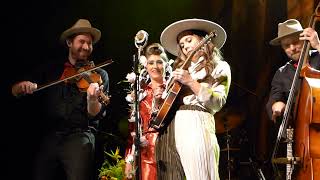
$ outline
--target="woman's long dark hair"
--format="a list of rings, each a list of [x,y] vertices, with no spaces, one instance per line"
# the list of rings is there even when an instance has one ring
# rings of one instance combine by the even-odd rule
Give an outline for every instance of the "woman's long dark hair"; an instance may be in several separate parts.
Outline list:
[[[205,57],[205,60],[202,62],[200,64],[195,70],[197,72],[204,68],[206,70],[207,76],[208,77],[216,66],[217,62],[223,60],[222,54],[218,48],[210,41],[198,51],[203,54],[201,55]],[[173,65],[173,69],[175,69],[181,67],[187,57],[182,53],[182,50],[178,43],[178,55]],[[188,30],[179,34],[177,40],[178,41],[184,36],[187,35],[196,35],[202,38],[207,34],[202,31],[194,30]]]

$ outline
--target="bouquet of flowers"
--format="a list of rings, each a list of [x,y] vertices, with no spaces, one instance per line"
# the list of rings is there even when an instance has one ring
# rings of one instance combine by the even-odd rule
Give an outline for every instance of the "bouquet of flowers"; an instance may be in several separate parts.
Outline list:
[[[115,152],[111,151],[111,153],[105,152],[105,154],[111,158],[111,161],[109,161],[106,157],[106,159],[99,170],[99,178],[102,180],[120,180],[124,179],[125,175],[124,170],[125,166],[125,162],[123,158],[119,154],[120,151],[118,147]]]

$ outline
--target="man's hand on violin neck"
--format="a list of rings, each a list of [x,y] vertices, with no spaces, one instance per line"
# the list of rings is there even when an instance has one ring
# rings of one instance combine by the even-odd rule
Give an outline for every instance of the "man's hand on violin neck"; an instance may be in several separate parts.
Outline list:
[[[87,100],[90,101],[98,101],[98,98],[102,90],[103,86],[100,86],[100,88],[98,83],[90,83],[90,84],[87,90]]]

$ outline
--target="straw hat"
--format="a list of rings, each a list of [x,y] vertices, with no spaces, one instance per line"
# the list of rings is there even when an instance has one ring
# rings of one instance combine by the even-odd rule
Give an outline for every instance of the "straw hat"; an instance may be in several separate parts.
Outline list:
[[[165,28],[161,34],[160,39],[160,41],[164,48],[170,53],[176,56],[177,56],[178,53],[177,44],[178,46],[177,37],[181,32],[188,30],[198,30],[203,31],[209,34],[211,31],[215,31],[217,35],[213,40],[213,44],[214,43],[216,47],[220,49],[224,44],[227,36],[225,31],[219,24],[206,20],[193,18],[195,19],[187,19],[178,21],[171,24]]]
[[[60,41],[64,43],[66,39],[72,35],[82,33],[88,33],[92,35],[93,39],[93,44],[99,41],[101,37],[101,31],[91,26],[91,24],[88,20],[84,19],[79,19],[72,27],[66,30],[62,33],[60,37]]]
[[[295,19],[289,19],[282,23],[279,23],[278,26],[278,37],[270,41],[270,45],[280,45],[282,39],[288,37],[288,36],[292,36],[300,34],[303,30],[303,29],[299,21]]]

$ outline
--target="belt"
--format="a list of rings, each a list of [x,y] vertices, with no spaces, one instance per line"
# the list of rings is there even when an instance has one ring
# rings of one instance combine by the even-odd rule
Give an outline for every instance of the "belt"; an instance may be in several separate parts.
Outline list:
[[[181,105],[179,108],[179,110],[193,110],[206,112],[210,113],[208,110],[202,107],[195,105]]]

